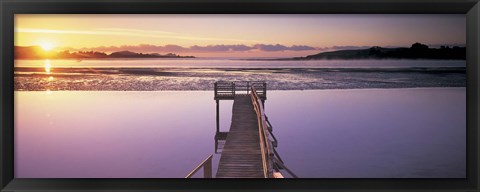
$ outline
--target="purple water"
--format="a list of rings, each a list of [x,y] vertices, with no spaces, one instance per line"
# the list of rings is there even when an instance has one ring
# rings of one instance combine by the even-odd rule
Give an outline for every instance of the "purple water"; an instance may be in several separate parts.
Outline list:
[[[15,91],[15,178],[183,178],[206,157],[214,152],[215,116],[215,104],[212,91],[150,91],[146,92],[62,91],[27,92]],[[402,178],[420,177],[425,178],[465,178],[466,88],[411,88],[405,89],[360,89],[293,91],[270,91],[266,103],[266,112],[274,128],[274,133],[279,141],[278,151],[288,167],[300,177],[331,178],[359,177]],[[227,130],[230,124],[231,102],[221,101],[221,130]]]

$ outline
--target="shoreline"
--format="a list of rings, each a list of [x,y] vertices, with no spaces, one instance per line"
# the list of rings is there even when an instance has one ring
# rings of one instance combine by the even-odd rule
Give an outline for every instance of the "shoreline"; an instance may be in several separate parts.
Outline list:
[[[303,92],[303,91],[307,92],[312,91],[353,91],[357,90],[359,91],[386,90],[407,90],[422,89],[420,90],[433,89],[437,90],[446,89],[466,89],[466,87],[407,87],[405,88],[355,88],[333,89],[306,89],[302,90],[298,89],[297,90],[293,89],[283,90],[275,89],[277,90],[267,90],[267,98],[268,96],[268,92],[288,92],[299,91]],[[14,90],[14,92],[213,92],[213,90]]]
[[[152,91],[213,90],[215,81],[265,81],[269,90],[308,90],[337,89],[392,88],[437,87],[466,87],[466,67],[419,67],[397,68],[255,68],[167,68],[163,69],[155,68],[61,68],[39,67],[37,68],[15,68],[14,75],[14,90],[44,91],[49,90],[75,90],[92,91],[96,90],[119,91]]]

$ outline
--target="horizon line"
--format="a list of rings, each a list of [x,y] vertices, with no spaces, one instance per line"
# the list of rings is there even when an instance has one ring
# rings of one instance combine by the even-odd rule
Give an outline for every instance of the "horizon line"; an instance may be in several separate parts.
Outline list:
[[[183,46],[171,44],[164,45],[142,44],[131,45],[109,46],[85,47],[80,48],[66,47],[56,47],[52,50],[59,51],[71,51],[75,52],[84,51],[92,51],[109,53],[125,51],[129,51],[139,53],[157,53],[161,52],[180,53],[210,53],[221,52],[225,53],[232,52],[249,52],[253,51],[262,52],[278,52],[291,51],[295,52],[308,51],[315,51],[324,52],[328,51],[349,50],[366,49],[374,47],[391,48],[407,48],[414,44],[413,42],[410,46],[400,45],[389,45],[385,46],[373,45],[364,45],[360,46],[352,45],[338,45],[326,47],[316,47],[305,45],[294,45],[290,46],[279,44],[254,44],[250,45],[240,44],[214,44],[202,46],[198,45],[188,46]],[[424,44],[431,48],[440,48],[441,46],[456,47],[454,46],[462,47],[466,47],[466,43],[437,43],[433,44]],[[43,47],[39,44],[34,45],[14,45],[14,47]],[[420,43],[419,41],[414,43]]]

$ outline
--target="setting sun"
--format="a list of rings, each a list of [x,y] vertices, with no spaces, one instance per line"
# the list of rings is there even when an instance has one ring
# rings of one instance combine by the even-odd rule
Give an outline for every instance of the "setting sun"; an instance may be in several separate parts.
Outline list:
[[[41,46],[43,50],[48,51],[52,50],[54,47],[55,46],[51,43],[41,43],[40,46]]]

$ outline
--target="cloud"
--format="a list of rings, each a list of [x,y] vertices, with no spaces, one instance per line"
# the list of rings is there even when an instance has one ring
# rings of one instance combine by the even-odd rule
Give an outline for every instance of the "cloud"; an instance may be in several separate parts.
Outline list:
[[[254,46],[254,47],[262,51],[284,51],[288,49],[289,48],[283,45],[278,44],[274,45],[261,44],[257,44],[255,45]]]
[[[62,34],[85,35],[96,35],[119,36],[123,36],[144,37],[148,38],[169,39],[195,40],[202,41],[220,41],[233,42],[252,43],[256,43],[259,41],[255,40],[229,38],[205,37],[186,34],[182,34],[173,32],[166,31],[150,30],[145,30],[122,28],[101,28],[89,30],[74,30],[52,29],[30,28],[16,28],[14,32],[21,33],[33,33]]]
[[[103,31],[95,31],[75,30],[63,30],[45,29],[25,28],[18,28],[14,30],[16,31],[14,32],[23,33],[42,33],[61,34],[75,34],[94,35],[120,35],[117,33],[115,33]]]
[[[303,51],[312,50],[316,50],[316,48],[310,46],[302,45],[296,45],[290,46],[290,47],[278,44],[273,45],[269,44],[257,44],[253,46],[253,47],[262,51]]]
[[[296,51],[303,51],[312,50],[316,50],[316,48],[310,46],[302,45],[293,45],[295,46],[291,46],[289,50]]]
[[[109,31],[126,32],[143,33],[149,33],[166,34],[175,34],[177,33],[167,31],[151,30],[132,29],[122,28],[98,28],[98,30],[105,31]]]
[[[241,44],[223,45],[225,44],[217,45],[211,45],[201,46],[197,45],[186,47],[171,44],[162,46],[147,44],[142,44],[138,45],[133,45],[111,46],[88,47],[77,49],[67,48],[63,48],[64,50],[77,51],[88,51],[92,50],[106,52],[113,52],[129,50],[129,51],[138,52],[151,53],[156,52],[160,53],[171,52],[179,53],[177,52],[241,52],[252,51],[256,50],[261,51],[275,52],[282,51],[301,51],[316,50],[316,48],[310,46],[302,45],[286,46],[278,44],[274,45],[262,44],[258,44],[251,46]]]
[[[161,46],[157,45],[145,44],[141,44],[137,45],[108,46],[91,47],[87,47],[78,49],[70,48],[60,48],[64,50],[77,51],[92,51],[90,50],[105,52],[129,51],[147,53],[192,53],[223,52],[241,52],[256,51],[271,52],[294,51],[313,51],[324,52],[329,51],[344,50],[367,49],[373,46],[342,46],[320,47],[315,47],[304,45],[297,45],[289,46],[278,44],[257,44],[249,46],[242,44],[233,44],[227,45],[223,44],[215,45],[209,45],[203,46],[197,45],[186,47],[178,45],[170,44]],[[394,47],[392,46],[385,46],[388,47]]]
[[[194,45],[196,46],[192,46],[188,49],[192,52],[218,52],[237,51],[249,51],[254,49],[255,48],[244,45],[214,45],[202,46]]]

